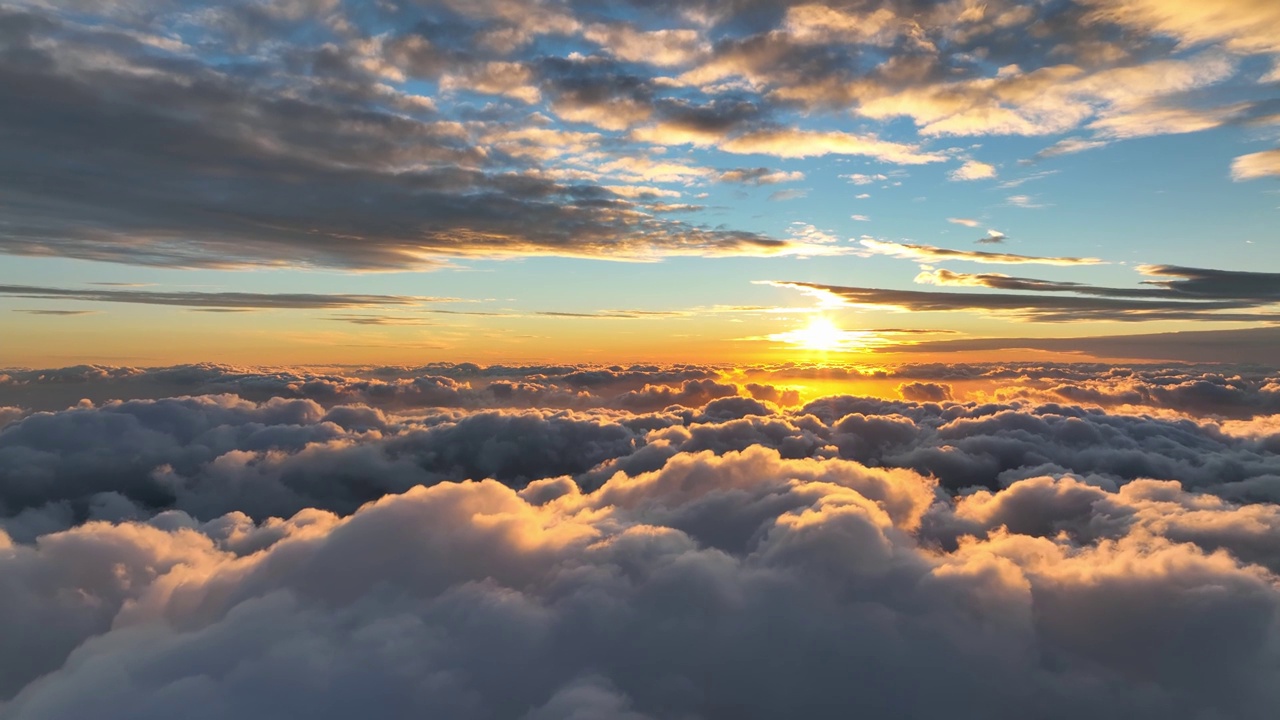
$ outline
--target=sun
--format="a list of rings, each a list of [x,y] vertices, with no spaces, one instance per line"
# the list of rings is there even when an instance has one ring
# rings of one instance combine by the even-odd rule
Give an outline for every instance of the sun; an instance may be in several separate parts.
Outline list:
[[[861,334],[840,329],[828,318],[821,316],[813,316],[805,327],[770,336],[772,340],[783,342],[796,347],[815,352],[836,352],[848,350],[851,345],[856,345],[856,336]]]
[[[804,327],[769,335],[766,339],[785,344],[797,349],[819,353],[865,352],[883,343],[883,339],[876,331],[846,330],[839,327],[830,319],[822,315],[813,315]]]
[[[810,350],[827,352],[841,350],[846,344],[845,333],[826,317],[813,317],[807,326],[793,332],[793,343],[803,348]]]

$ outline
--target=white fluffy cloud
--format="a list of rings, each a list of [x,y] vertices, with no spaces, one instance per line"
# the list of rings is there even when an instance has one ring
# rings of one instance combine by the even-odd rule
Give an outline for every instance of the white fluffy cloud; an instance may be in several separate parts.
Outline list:
[[[988,179],[996,177],[997,172],[994,166],[983,162],[971,159],[967,161],[960,167],[950,173],[950,178],[959,181],[968,181],[973,180]]]

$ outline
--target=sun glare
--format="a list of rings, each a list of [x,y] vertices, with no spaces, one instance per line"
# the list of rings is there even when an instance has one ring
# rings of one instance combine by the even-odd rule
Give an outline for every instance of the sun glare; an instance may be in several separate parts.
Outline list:
[[[859,331],[849,331],[841,329],[831,319],[821,316],[814,316],[805,327],[769,336],[769,339],[787,344],[797,348],[817,352],[839,352],[861,349],[867,346],[866,339],[872,334]]]
[[[842,349],[845,343],[844,333],[829,319],[822,317],[815,317],[810,320],[808,326],[796,332],[796,344],[806,349],[821,351],[834,351]]]

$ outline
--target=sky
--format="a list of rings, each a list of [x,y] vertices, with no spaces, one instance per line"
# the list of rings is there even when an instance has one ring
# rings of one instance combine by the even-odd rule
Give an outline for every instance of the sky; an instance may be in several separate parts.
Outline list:
[[[1268,0],[1132,0],[789,3],[750,0],[361,2],[290,0],[205,4],[163,0],[16,2],[0,9],[0,206],[0,366],[161,365],[177,363],[676,362],[979,360],[1060,357],[1260,362],[1276,347],[1280,269],[1280,6]]]

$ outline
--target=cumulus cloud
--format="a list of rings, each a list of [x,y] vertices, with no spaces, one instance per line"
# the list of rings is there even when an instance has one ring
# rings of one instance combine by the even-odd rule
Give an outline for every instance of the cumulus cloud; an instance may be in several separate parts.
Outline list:
[[[1278,699],[1271,656],[1280,649],[1280,554],[1280,454],[1275,423],[1109,411],[1067,399],[1072,390],[1142,394],[1161,408],[1204,412],[1208,384],[1262,401],[1277,379],[1248,369],[1107,365],[903,366],[901,392],[920,401],[834,395],[783,411],[783,390],[755,383],[751,395],[725,394],[704,368],[436,367],[441,375],[611,387],[630,382],[657,406],[660,384],[699,407],[585,412],[429,409],[407,413],[276,397],[254,402],[231,396],[131,401],[27,415],[0,431],[4,527],[0,534],[0,606],[11,628],[0,647],[0,706],[6,717],[267,716],[275,706],[332,718],[375,704],[380,713],[489,717],[844,716],[853,705],[896,716],[1025,717],[1051,706],[1065,716],[1267,718]],[[959,387],[939,374],[1058,394],[1060,401],[957,401]],[[78,374],[43,371],[25,382],[67,383]],[[139,374],[104,370],[88,374],[112,383]],[[234,381],[248,389],[258,376],[242,372]]]
[[[938,383],[910,382],[899,385],[898,390],[904,399],[916,402],[942,402],[952,399],[952,391],[949,385]]]
[[[994,166],[980,161],[969,159],[961,167],[951,172],[949,176],[952,180],[963,181],[986,179],[994,178],[997,174]]]
[[[600,45],[609,53],[625,61],[650,63],[661,66],[678,66],[687,64],[709,51],[709,44],[696,29],[666,29],[654,31],[640,31],[626,24],[594,24],[586,28],[584,34],[585,38]]]

